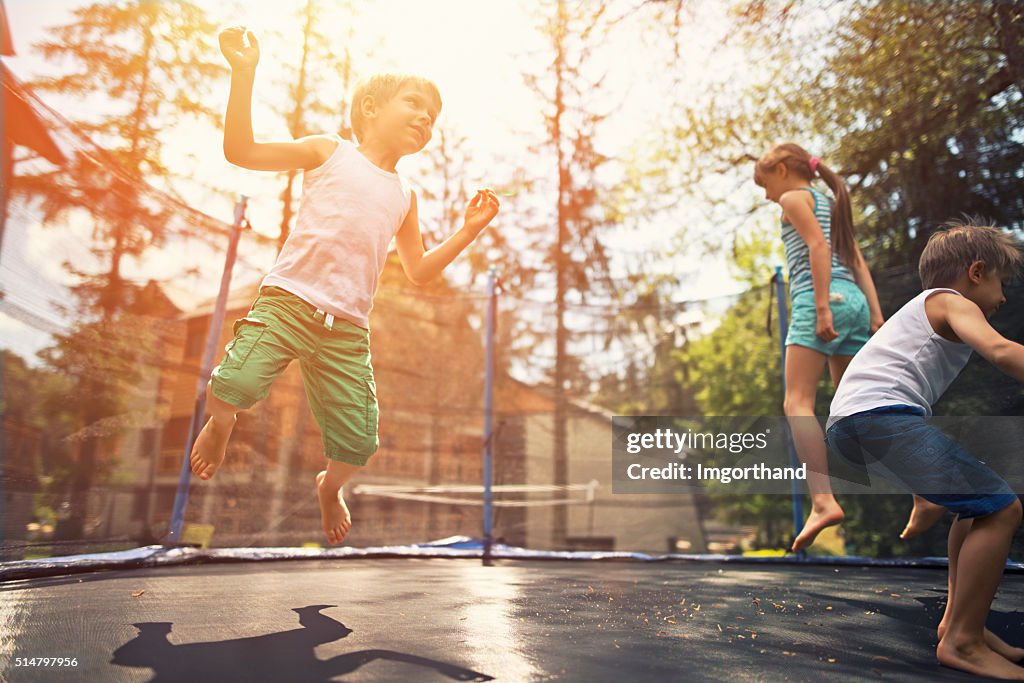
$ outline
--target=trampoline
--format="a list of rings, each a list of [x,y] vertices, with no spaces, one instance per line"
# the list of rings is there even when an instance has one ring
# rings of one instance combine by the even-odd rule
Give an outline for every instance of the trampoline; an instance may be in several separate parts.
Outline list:
[[[328,559],[190,564],[7,579],[1,585],[2,679],[15,683],[22,681],[443,681],[447,680],[564,681],[748,681],[892,680],[897,681],[977,680],[972,676],[939,666],[934,658],[935,630],[945,602],[945,568],[768,561],[756,563],[715,560],[620,560],[498,559],[486,567],[476,558],[407,558],[339,557]],[[1024,644],[1024,580],[1016,570],[1005,577],[990,615],[989,628],[1014,645]],[[75,657],[76,667],[15,666],[15,658]]]
[[[212,482],[193,483],[187,461],[205,414],[205,383],[237,320],[245,317],[279,245],[268,222],[250,231],[246,198],[239,197],[231,222],[224,206],[188,200],[128,168],[85,128],[13,78],[4,67],[5,83],[51,139],[37,150],[52,162],[18,158],[19,175],[75,208],[65,220],[47,219],[31,197],[10,197],[4,207],[0,323],[10,323],[0,351],[0,392],[8,397],[0,436],[0,681],[310,682],[331,681],[973,681],[976,677],[937,665],[935,628],[946,604],[944,560],[887,561],[890,551],[917,557],[944,551],[940,528],[908,545],[894,544],[904,514],[877,497],[850,510],[846,531],[815,552],[873,554],[882,560],[729,557],[704,553],[779,551],[791,516],[795,534],[804,522],[803,486],[784,482],[783,490],[615,490],[611,408],[696,411],[703,378],[781,403],[788,299],[779,268],[771,286],[724,294],[712,280],[706,298],[659,275],[626,297],[621,288],[549,292],[533,200],[508,215],[507,237],[479,250],[477,261],[424,289],[408,286],[399,261],[387,260],[375,303],[373,360],[381,410],[380,450],[346,497],[356,524],[342,548],[322,549],[321,515],[312,482],[323,465],[322,442],[298,366],[284,372],[268,398],[240,417],[223,468]],[[978,363],[964,372],[953,404],[957,433],[980,439],[990,463],[1007,453],[1006,472],[1024,481],[1021,389]],[[734,312],[744,328],[771,307],[776,300],[778,332],[757,346],[738,337],[722,373],[703,370],[694,344]],[[1009,566],[989,615],[989,628],[1011,644],[1024,646],[1024,564]],[[110,253],[110,227],[131,233],[130,269],[112,260],[102,308],[76,295],[97,256]],[[917,292],[916,264],[880,252],[877,284],[893,311]],[[918,242],[938,214],[931,204],[923,217],[907,205],[914,232],[895,235],[897,244]],[[1010,338],[1020,338],[1023,298],[1000,314]],[[1019,160],[1018,142],[1006,138],[993,160]],[[535,182],[514,172],[507,180],[526,200]],[[100,555],[67,556],[159,542],[168,544]],[[523,256],[493,258],[496,250],[523,244]],[[483,537],[458,547],[439,541],[466,534]],[[778,343],[781,374],[762,349]],[[1019,196],[1012,182],[1002,194],[1011,209]],[[999,432],[987,416],[1011,416]],[[644,250],[624,249],[629,263]],[[866,493],[852,478],[850,495]],[[1019,533],[1012,557],[1022,558]]]

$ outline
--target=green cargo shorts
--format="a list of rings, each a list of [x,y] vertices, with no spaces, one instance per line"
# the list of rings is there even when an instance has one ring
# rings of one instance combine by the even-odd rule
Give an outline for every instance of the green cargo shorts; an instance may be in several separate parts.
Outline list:
[[[247,315],[234,323],[234,337],[225,348],[225,357],[212,373],[211,390],[215,397],[244,410],[267,396],[272,383],[295,358],[299,359],[307,397],[322,434],[326,457],[362,467],[379,447],[376,387],[371,364],[368,331],[340,318],[333,319],[298,297],[278,287],[264,287]]]

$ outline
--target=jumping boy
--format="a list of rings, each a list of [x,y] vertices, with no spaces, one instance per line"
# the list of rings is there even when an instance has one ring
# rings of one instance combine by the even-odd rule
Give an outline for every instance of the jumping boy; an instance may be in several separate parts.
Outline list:
[[[889,319],[852,360],[832,402],[827,432],[828,445],[846,460],[864,465],[915,493],[958,514],[948,536],[948,600],[938,631],[937,657],[941,663],[976,675],[1024,681],[1024,668],[1013,663],[1024,659],[1024,649],[1010,646],[985,628],[986,618],[1002,574],[1012,539],[1022,520],[1022,502],[1006,482],[927,421],[936,402],[967,363],[973,350],[1018,381],[1024,382],[1024,346],[1005,339],[987,321],[1004,302],[1003,281],[1014,277],[1022,262],[1021,245],[1001,229],[953,222],[931,236],[918,265],[924,290]]]
[[[295,227],[261,285],[259,297],[245,318],[235,323],[235,334],[220,365],[212,372],[206,407],[211,417],[197,438],[190,457],[192,473],[208,480],[222,464],[237,412],[266,397],[272,383],[294,358],[300,361],[306,393],[322,434],[328,466],[315,477],[323,528],[330,544],[341,543],[352,524],[342,493],[342,487],[378,448],[378,407],[369,350],[368,316],[392,238],[404,271],[411,281],[420,285],[436,277],[496,216],[500,204],[493,190],[479,190],[467,206],[462,227],[436,248],[425,251],[418,222],[416,196],[394,169],[401,157],[421,151],[429,141],[442,101],[434,83],[414,76],[376,75],[359,86],[354,95],[350,117],[358,146],[335,135],[314,135],[287,142],[256,143],[252,135],[251,98],[259,48],[253,32],[235,26],[219,33],[220,47],[232,70],[224,133],[224,153],[229,162],[248,169],[269,171],[304,170],[303,192]]]

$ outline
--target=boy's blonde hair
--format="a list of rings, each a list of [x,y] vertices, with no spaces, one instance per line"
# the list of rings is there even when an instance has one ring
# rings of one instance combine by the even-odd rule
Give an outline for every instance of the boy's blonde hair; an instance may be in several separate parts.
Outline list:
[[[983,261],[987,268],[1003,278],[1014,277],[1024,260],[1021,242],[999,227],[981,224],[977,218],[948,221],[930,236],[919,262],[919,275],[924,289],[947,286],[955,282],[976,261]]]
[[[352,128],[357,140],[361,141],[366,122],[362,114],[360,103],[367,96],[372,96],[378,105],[383,105],[400,90],[405,86],[411,83],[430,95],[434,100],[439,113],[442,105],[441,97],[437,86],[431,81],[423,77],[407,74],[385,73],[374,75],[362,81],[357,85],[353,97],[350,114]]]

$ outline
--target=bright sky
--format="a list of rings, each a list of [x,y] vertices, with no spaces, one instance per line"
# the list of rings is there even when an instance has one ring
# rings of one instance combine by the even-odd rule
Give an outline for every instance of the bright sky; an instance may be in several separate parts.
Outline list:
[[[536,3],[522,0],[495,2],[389,0],[359,4],[357,17],[335,16],[340,40],[347,34],[347,21],[354,22],[357,37],[351,46],[360,75],[389,69],[421,73],[437,81],[445,102],[438,125],[450,128],[466,139],[465,152],[470,161],[471,185],[496,185],[501,179],[492,177],[502,158],[526,159],[525,150],[544,135],[541,106],[524,82],[523,73],[542,72],[550,57],[538,26]],[[612,158],[640,153],[636,141],[650,135],[667,84],[658,77],[677,65],[665,64],[666,53],[645,46],[649,38],[627,28],[619,29],[598,54],[596,71],[606,75],[608,97],[595,105],[613,113],[601,127],[601,151]],[[168,164],[188,174],[192,181],[179,187],[200,210],[230,221],[232,198],[200,190],[207,187],[250,196],[250,217],[257,230],[276,235],[281,183],[275,176],[237,169],[225,161],[220,151],[221,131],[209,126],[188,125],[167,135]],[[287,138],[284,124],[268,104],[286,96],[277,64],[298,55],[300,46],[294,14],[304,4],[300,0],[250,1],[235,16],[227,16],[222,2],[201,2],[218,24],[244,24],[257,33],[263,49],[254,102],[254,129],[259,140]],[[7,0],[6,7],[18,56],[9,61],[23,78],[60,73],[61,65],[44,62],[29,46],[45,36],[45,28],[70,21],[69,9],[82,4],[81,0]],[[722,60],[739,57],[717,54],[714,63],[708,61],[711,43],[725,16],[708,2],[698,25],[686,28],[685,77],[698,87],[701,80],[729,73]],[[684,260],[655,266],[664,271],[694,271],[697,277],[676,299],[711,297],[738,290],[721,261]],[[668,252],[674,226],[656,223],[629,226],[608,238],[611,250]],[[157,261],[138,265],[141,275],[169,275],[189,254],[170,245]],[[226,78],[213,89],[213,108],[223,111],[228,91]],[[423,157],[404,160],[398,170],[414,178],[422,171]],[[219,257],[201,265],[206,279],[215,278],[223,262]],[[506,209],[495,225],[515,217],[517,197],[505,199]],[[48,250],[42,242],[60,239],[52,232],[50,237],[33,237],[36,252]],[[270,263],[250,263],[249,282]],[[103,101],[73,104],[102,112]],[[681,187],[680,202],[697,202]],[[623,2],[612,14],[636,4]],[[695,205],[694,222],[702,214]],[[432,210],[429,205],[421,208],[421,215]],[[52,102],[59,108],[72,103]],[[546,166],[538,172],[551,174]]]

